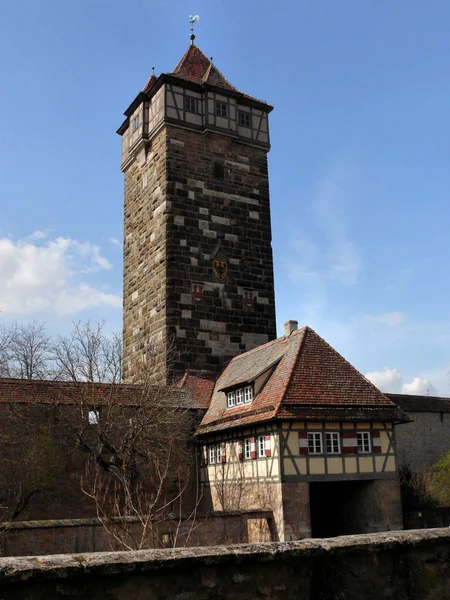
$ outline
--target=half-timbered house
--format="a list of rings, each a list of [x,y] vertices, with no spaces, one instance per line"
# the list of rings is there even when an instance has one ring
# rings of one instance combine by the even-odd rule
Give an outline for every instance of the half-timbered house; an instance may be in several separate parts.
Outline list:
[[[287,321],[284,336],[232,359],[217,379],[208,409],[197,432],[203,451],[202,479],[213,509],[234,510],[253,508],[270,509],[273,514],[273,536],[281,540],[403,528],[395,445],[395,426],[409,420],[405,413],[371,383],[309,327],[298,329],[296,321]]]

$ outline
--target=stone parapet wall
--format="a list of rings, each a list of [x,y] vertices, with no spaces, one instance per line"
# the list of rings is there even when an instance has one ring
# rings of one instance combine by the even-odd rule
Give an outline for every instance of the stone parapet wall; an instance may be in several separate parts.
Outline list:
[[[0,555],[5,556],[32,556],[54,554],[102,552],[122,549],[97,518],[82,519],[17,522],[0,529]],[[146,542],[144,548],[155,548],[174,545],[178,547],[268,541],[272,540],[270,528],[272,513],[259,510],[247,510],[212,514],[198,517],[195,521],[189,520],[184,522],[176,532],[176,522],[162,522],[158,524],[153,533]],[[137,540],[141,539],[140,521],[129,517],[127,526]],[[109,528],[113,529],[114,525],[110,523]]]
[[[31,558],[0,558],[0,583],[2,600],[57,600],[71,598],[122,600],[133,598],[151,600],[212,600],[229,599],[252,600],[258,599],[353,600],[443,600],[450,599],[450,533],[447,529],[371,534],[299,542],[252,544],[223,547],[200,548],[42,557],[38,560]]]

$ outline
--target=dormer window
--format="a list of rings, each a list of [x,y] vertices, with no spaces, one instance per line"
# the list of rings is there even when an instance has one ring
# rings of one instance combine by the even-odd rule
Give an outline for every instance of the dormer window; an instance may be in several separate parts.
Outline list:
[[[228,115],[228,104],[225,102],[220,101],[216,101],[216,107],[215,114],[218,116],[223,117],[227,117]]]
[[[230,408],[241,405],[246,404],[250,404],[253,399],[253,385],[247,385],[227,392],[227,407]]]
[[[133,122],[133,132],[137,130],[139,126],[140,122],[140,120],[139,115],[138,115],[134,117]]]
[[[188,112],[196,113],[198,114],[200,112],[199,107],[199,99],[192,96],[186,95],[185,98],[185,110]]]

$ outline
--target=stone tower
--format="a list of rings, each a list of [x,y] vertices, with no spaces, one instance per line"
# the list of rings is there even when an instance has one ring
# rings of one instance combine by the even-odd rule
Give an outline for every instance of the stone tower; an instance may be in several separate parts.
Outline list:
[[[153,75],[125,112],[126,119],[117,131],[122,137],[122,169],[125,179],[124,224],[124,376],[126,381],[134,381],[141,363],[156,360],[160,372],[159,381],[164,382],[171,375],[177,377],[188,371],[215,372],[231,357],[275,338],[276,332],[267,153],[270,149],[268,122],[271,106],[239,91],[229,83],[208,58],[192,43],[172,73]]]

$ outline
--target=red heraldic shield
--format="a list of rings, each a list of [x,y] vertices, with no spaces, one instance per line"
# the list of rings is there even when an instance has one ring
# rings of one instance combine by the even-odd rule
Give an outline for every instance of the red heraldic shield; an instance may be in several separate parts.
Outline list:
[[[246,307],[251,308],[255,307],[254,306],[254,298],[252,292],[248,291],[244,291],[243,296],[244,303]]]
[[[194,299],[194,300],[198,301],[202,300],[203,296],[203,285],[199,284],[193,284],[192,287],[192,295]]]

